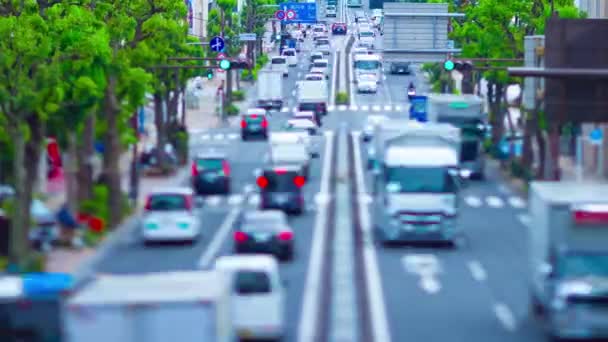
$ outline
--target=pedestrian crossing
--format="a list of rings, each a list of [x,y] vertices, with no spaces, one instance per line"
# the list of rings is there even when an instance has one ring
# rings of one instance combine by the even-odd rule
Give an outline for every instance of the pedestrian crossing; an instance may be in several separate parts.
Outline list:
[[[251,193],[247,195],[240,193],[242,194],[220,195],[199,196],[196,200],[198,205],[202,206],[202,208],[224,208],[237,206],[254,207],[258,207],[261,201],[261,197],[259,193]],[[308,208],[312,208],[316,205],[326,204],[330,199],[330,197],[324,194],[318,193],[313,197],[304,199]]]
[[[409,110],[409,104],[394,104],[390,105],[352,105],[348,106],[346,105],[328,106],[328,112],[343,112],[347,111],[352,112],[405,112]],[[280,112],[285,113],[296,112],[298,111],[297,107],[283,107]]]

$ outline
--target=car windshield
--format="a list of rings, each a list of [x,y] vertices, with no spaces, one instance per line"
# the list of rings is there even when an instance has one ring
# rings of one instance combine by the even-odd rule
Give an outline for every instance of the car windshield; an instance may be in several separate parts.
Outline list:
[[[223,160],[219,158],[200,158],[196,160],[196,165],[199,169],[208,170],[221,170],[223,167]]]
[[[284,58],[273,58],[271,63],[274,64],[286,64],[286,59]]]
[[[288,171],[280,174],[274,171],[268,171],[264,172],[264,176],[268,182],[268,185],[264,189],[265,191],[276,192],[287,192],[294,191],[299,189],[296,185],[294,181],[295,177],[299,175],[294,171]]]
[[[391,193],[414,193],[418,192],[433,193],[453,193],[456,189],[456,185],[452,176],[449,175],[446,168],[440,167],[386,167],[385,177],[386,187],[387,191]]]
[[[326,61],[316,61],[313,63],[313,67],[318,68],[327,68],[328,64]]]
[[[274,217],[262,216],[256,216],[252,217],[247,215],[244,220],[240,229],[245,232],[275,232],[279,230],[286,225],[284,221],[280,217],[272,216]]]
[[[313,32],[320,33],[320,32],[324,32],[324,28],[320,27],[315,27],[313,30]]]
[[[332,5],[328,5],[327,8],[329,10],[335,10],[336,8],[336,7]]]
[[[479,152],[480,146],[478,139],[466,139],[461,142],[460,161],[462,162],[473,161],[477,159]]]
[[[308,75],[306,76],[306,80],[320,81],[324,79],[323,78],[321,75],[317,74],[315,75]]]
[[[363,74],[359,76],[360,80],[365,81],[371,81],[369,82],[375,81],[377,80],[375,76],[373,75],[365,74]]]
[[[380,62],[378,61],[367,61],[359,60],[355,62],[355,67],[356,69],[369,70],[375,70],[380,68]]]
[[[331,44],[329,42],[329,40],[321,39],[319,40],[317,40],[317,46],[327,45]]]
[[[271,287],[270,280],[268,276],[265,272],[255,271],[237,271],[235,275],[235,292],[240,295],[245,295],[267,293],[271,293]]]
[[[558,260],[556,272],[557,274],[569,277],[574,277],[576,278],[590,276],[608,277],[608,254],[592,253],[569,253]]]
[[[296,56],[296,52],[293,50],[285,50],[283,53],[283,55],[288,56]]]
[[[372,37],[374,36],[373,32],[368,31],[364,31],[360,33],[361,37]]]
[[[178,194],[157,194],[149,196],[148,206],[148,210],[157,211],[163,211],[186,210],[188,207],[188,201],[185,195]]]

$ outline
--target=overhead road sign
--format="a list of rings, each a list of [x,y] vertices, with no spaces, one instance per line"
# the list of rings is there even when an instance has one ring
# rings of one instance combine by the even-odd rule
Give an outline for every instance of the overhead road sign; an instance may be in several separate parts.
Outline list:
[[[240,34],[239,35],[239,40],[242,41],[256,41],[257,37],[256,33],[242,33]]]
[[[285,19],[286,15],[285,11],[283,10],[277,10],[275,13],[275,18],[282,21],[283,20]]]
[[[305,24],[313,24],[317,22],[317,5],[318,4],[314,3],[287,2],[280,4],[280,8],[286,13],[285,23],[288,24],[304,23]],[[295,17],[290,17],[289,11],[293,11],[295,13]]]
[[[209,45],[212,51],[216,52],[220,52],[224,50],[225,46],[225,42],[223,38],[218,36],[214,37],[210,40]]]

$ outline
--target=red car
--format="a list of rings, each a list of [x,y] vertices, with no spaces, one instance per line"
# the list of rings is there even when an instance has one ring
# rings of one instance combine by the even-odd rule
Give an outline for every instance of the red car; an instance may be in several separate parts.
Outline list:
[[[347,33],[347,24],[345,23],[333,23],[331,27],[332,31],[332,34],[337,35],[346,35]]]

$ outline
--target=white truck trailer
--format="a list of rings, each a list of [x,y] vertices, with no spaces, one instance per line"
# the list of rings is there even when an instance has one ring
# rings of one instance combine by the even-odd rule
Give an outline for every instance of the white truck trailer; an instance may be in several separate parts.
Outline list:
[[[534,314],[545,320],[550,337],[557,339],[608,339],[608,184],[590,184],[578,182],[533,182],[530,187],[529,200],[530,221],[528,229],[529,240],[531,307]]]
[[[263,69],[258,72],[258,76],[257,93],[258,97],[257,106],[268,110],[272,109],[279,110],[283,107],[283,77],[282,72],[278,70]]]
[[[329,95],[328,90],[327,82],[321,81],[303,81],[299,83],[298,90],[298,111],[310,111],[314,112],[318,122],[321,122],[321,116],[327,114],[328,100]]]
[[[463,170],[468,170],[471,174],[471,178],[484,179],[485,157],[483,151],[483,144],[486,134],[486,116],[483,109],[483,102],[481,98],[475,95],[433,94],[429,94],[427,101],[427,112],[428,122],[449,123],[461,129],[461,139],[460,162]]]
[[[185,271],[183,272],[168,272],[137,275],[115,275],[101,276],[70,298],[65,306],[64,320],[65,342],[106,342],[110,341],[131,342],[204,341],[231,342],[235,340],[230,315],[230,287],[224,275],[216,271]]]
[[[459,196],[463,183],[459,170],[460,133],[458,128],[448,124],[424,123],[413,123],[409,120],[388,120],[378,125],[374,138],[376,153],[376,162],[373,168],[374,178],[372,213],[376,236],[382,243],[397,242],[445,242],[451,245],[458,233],[457,220]]]

